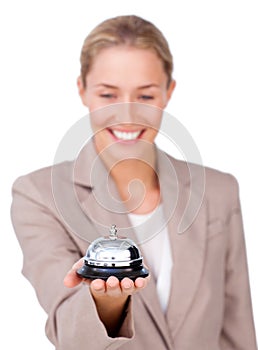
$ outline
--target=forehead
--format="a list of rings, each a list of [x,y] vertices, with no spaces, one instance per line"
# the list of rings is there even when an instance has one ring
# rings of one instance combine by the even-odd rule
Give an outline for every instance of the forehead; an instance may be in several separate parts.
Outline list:
[[[150,49],[143,49],[125,46],[119,46],[117,47],[112,47],[101,50],[95,57],[91,68],[86,77],[87,83],[96,83],[105,80],[114,84],[121,81],[128,82],[134,80],[137,85],[137,80],[141,85],[145,79],[146,83],[153,82],[159,83],[167,79],[166,74],[163,67],[163,63],[154,50]]]

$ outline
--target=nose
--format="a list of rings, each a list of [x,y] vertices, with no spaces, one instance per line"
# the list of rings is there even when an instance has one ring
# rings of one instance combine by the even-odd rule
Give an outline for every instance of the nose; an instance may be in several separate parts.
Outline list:
[[[115,113],[115,121],[118,123],[125,123],[132,124],[137,122],[137,118],[136,107],[135,103],[134,103],[130,101],[126,101],[116,104]]]
[[[123,92],[125,93],[121,94],[119,101],[121,103],[130,103],[135,102],[135,100],[131,93],[127,92]]]

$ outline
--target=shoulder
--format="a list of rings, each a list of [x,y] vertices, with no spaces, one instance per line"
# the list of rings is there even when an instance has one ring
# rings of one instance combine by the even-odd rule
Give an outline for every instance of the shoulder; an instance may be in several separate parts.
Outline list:
[[[209,167],[180,160],[174,158],[169,156],[177,175],[179,183],[180,181],[185,186],[192,187],[196,182],[199,186],[203,185],[204,198],[210,201],[216,202],[219,206],[219,203],[227,204],[227,203],[231,206],[238,203],[239,187],[238,182],[235,176],[229,173]]]
[[[51,196],[52,190],[52,182],[53,176],[58,176],[60,180],[67,178],[70,171],[71,166],[71,162],[64,162],[59,164],[45,167],[26,174],[18,177],[13,183],[12,190],[13,194],[18,193],[28,196],[33,196],[38,198],[46,196]]]
[[[37,185],[42,185],[42,186],[46,183],[48,183],[51,178],[51,171],[52,167],[48,166],[20,176],[14,181],[13,188],[16,189],[23,187],[24,188],[28,188],[28,186]]]

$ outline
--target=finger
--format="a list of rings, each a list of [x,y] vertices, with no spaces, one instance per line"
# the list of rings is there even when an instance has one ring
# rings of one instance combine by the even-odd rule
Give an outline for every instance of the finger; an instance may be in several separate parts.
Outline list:
[[[147,278],[138,277],[135,281],[135,286],[137,289],[141,289],[145,288],[148,282]]]
[[[77,275],[76,271],[72,270],[70,270],[65,277],[63,281],[64,285],[69,288],[72,288],[76,286],[82,282],[82,278]]]
[[[66,275],[63,281],[64,285],[69,288],[73,288],[74,287],[80,283],[82,282],[82,278],[79,277],[76,272],[78,268],[79,268],[83,265],[84,261],[84,258],[82,258],[76,262],[72,267],[72,268]]]
[[[123,293],[127,295],[132,295],[134,291],[135,288],[134,283],[132,280],[126,277],[127,278],[124,278],[121,282],[121,288]]]
[[[116,297],[121,296],[121,292],[122,292],[120,287],[120,283],[118,279],[114,276],[111,276],[107,279],[106,284],[106,291],[109,296]]]
[[[81,267],[83,266],[84,262],[84,258],[79,259],[72,267],[72,270],[76,270],[75,271]]]
[[[100,279],[96,279],[92,281],[90,285],[90,290],[93,296],[96,297],[105,295],[106,291],[106,288],[105,281],[104,281]]]

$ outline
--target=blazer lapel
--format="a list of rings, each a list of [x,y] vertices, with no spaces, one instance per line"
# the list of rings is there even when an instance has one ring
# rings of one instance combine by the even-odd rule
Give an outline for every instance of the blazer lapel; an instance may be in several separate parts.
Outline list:
[[[90,141],[82,150],[74,165],[74,174],[75,182],[77,185],[77,196],[80,202],[81,207],[87,218],[95,228],[93,234],[88,238],[91,241],[97,238],[101,235],[108,235],[108,230],[113,223],[117,226],[119,235],[134,239],[135,235],[127,215],[127,210],[122,201],[117,190],[115,183],[95,149],[93,141]],[[88,188],[85,193],[85,187]],[[84,187],[84,196],[83,193],[83,189]]]
[[[171,250],[173,263],[172,274],[172,283],[169,303],[166,316],[168,325],[173,338],[181,327],[193,300],[197,292],[203,269],[205,259],[206,243],[206,209],[203,198],[204,182],[202,178],[202,167],[194,169],[191,175],[200,176],[200,179],[196,181],[192,178],[191,179],[195,186],[193,186],[185,179],[189,177],[189,169],[187,175],[177,167],[177,160],[174,164],[178,179],[177,186],[178,190],[173,189],[173,180],[164,175],[162,169],[160,170],[162,183],[166,186],[169,185],[172,191],[163,191],[164,210],[168,220],[168,228],[170,235]],[[176,205],[171,205],[171,196],[178,194]],[[191,201],[192,209],[185,210]],[[188,228],[182,233],[182,225]],[[170,215],[172,206],[176,209]],[[193,211],[197,211],[195,216]]]
[[[159,329],[160,334],[162,334],[164,342],[166,343],[168,349],[173,349],[172,341],[171,337],[171,333],[170,331],[164,315],[160,306],[159,300],[157,295],[155,282],[153,278],[151,278],[147,287],[136,295],[135,297],[136,297],[140,298],[143,304],[144,304],[147,311],[151,316],[153,323],[155,323],[157,329]]]
[[[205,257],[206,241],[206,214],[204,205],[200,205],[202,201],[203,181],[190,180],[196,185],[192,187],[188,180],[190,176],[203,176],[196,169],[189,174],[189,169],[187,169],[188,174],[184,170],[180,168],[183,162],[179,162],[170,157],[163,152],[157,150],[157,171],[161,188],[161,194],[165,220],[163,224],[167,226],[169,232],[173,264],[172,273],[172,281],[169,304],[166,315],[164,315],[159,304],[155,283],[153,279],[151,279],[149,286],[140,293],[139,296],[150,314],[157,327],[167,343],[169,348],[173,348],[173,340],[181,326],[186,316],[194,297],[198,290],[198,286],[201,276]],[[193,210],[186,210],[190,196]],[[181,235],[182,228],[188,227]],[[194,211],[198,212],[194,219]]]

